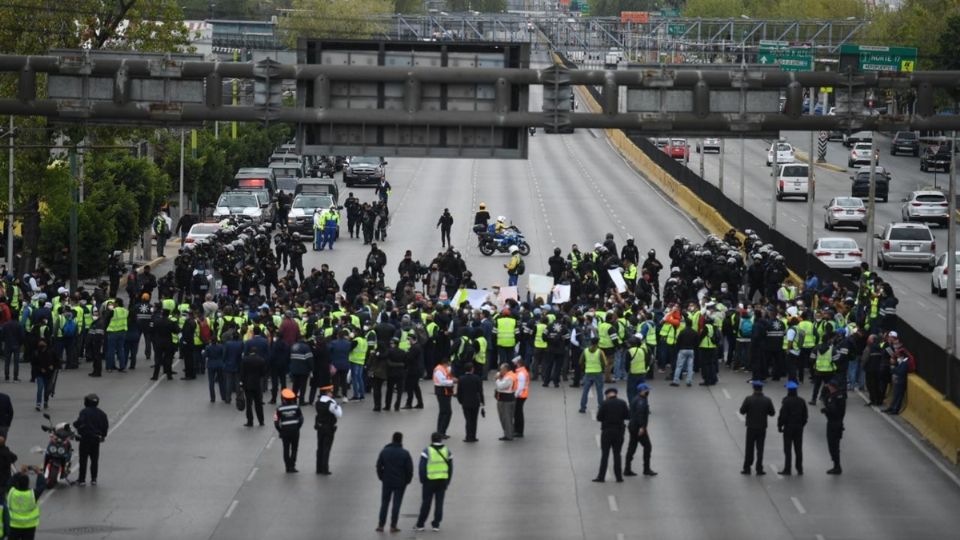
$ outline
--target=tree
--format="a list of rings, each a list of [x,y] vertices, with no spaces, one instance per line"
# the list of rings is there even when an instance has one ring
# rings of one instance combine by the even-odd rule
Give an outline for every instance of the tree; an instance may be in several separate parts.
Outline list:
[[[425,5],[423,0],[395,0],[394,5],[394,12],[404,14],[417,14],[425,12]]]
[[[294,0],[291,13],[280,19],[279,27],[288,45],[295,48],[298,38],[369,38],[382,30],[383,23],[370,18],[380,15],[386,15],[392,12],[394,5],[392,0]]]

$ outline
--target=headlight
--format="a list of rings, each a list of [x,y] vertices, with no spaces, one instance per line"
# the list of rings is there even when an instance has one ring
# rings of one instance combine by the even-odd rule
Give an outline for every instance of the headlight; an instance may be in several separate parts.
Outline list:
[[[213,214],[215,216],[224,216],[229,214],[229,210],[226,208],[220,207],[216,207]]]
[[[297,208],[293,209],[291,209],[288,215],[290,218],[297,217],[303,217],[304,213],[303,209]]]

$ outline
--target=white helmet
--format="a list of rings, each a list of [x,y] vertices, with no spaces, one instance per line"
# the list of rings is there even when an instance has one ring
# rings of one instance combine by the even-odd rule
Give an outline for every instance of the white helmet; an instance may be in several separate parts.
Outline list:
[[[515,253],[519,251],[518,247],[516,245],[512,245],[511,247],[510,245],[509,252],[511,253]]]
[[[498,222],[504,222],[506,221],[506,217],[504,216],[498,216],[497,219]]]

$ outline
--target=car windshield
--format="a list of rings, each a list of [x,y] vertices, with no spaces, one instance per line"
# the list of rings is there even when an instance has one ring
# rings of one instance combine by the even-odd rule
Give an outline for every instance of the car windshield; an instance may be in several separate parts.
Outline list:
[[[846,207],[863,207],[864,205],[862,200],[858,198],[837,198],[834,204],[835,206]]]
[[[777,151],[780,152],[789,152],[793,150],[791,145],[787,144],[779,144],[777,147]]]
[[[946,201],[946,198],[944,196],[935,194],[924,194],[915,196],[915,200],[919,202],[930,203],[941,203]]]
[[[685,146],[687,142],[683,139],[672,139],[671,141],[671,145],[674,146]]]
[[[824,239],[820,241],[820,248],[825,249],[857,249],[858,247],[855,241],[851,239]]]
[[[232,194],[225,194],[221,196],[216,206],[225,207],[253,207],[258,206],[257,198],[253,194],[247,193],[236,193]]]
[[[277,178],[277,185],[278,189],[282,191],[293,192],[298,184],[299,178]]]
[[[931,232],[927,228],[904,227],[895,228],[890,231],[890,240],[924,241],[931,241]]]
[[[375,157],[355,157],[350,160],[350,166],[380,166],[380,159]]]
[[[897,133],[896,138],[902,140],[914,140],[918,137],[917,136],[914,132],[901,132]]]
[[[789,177],[807,177],[808,173],[808,168],[803,165],[793,165],[789,166],[784,166],[782,176]]]
[[[333,204],[333,201],[331,197],[317,196],[311,196],[307,197],[299,196],[294,201],[292,206],[295,208],[327,208]]]
[[[212,224],[197,224],[191,227],[188,235],[207,235],[212,234],[220,228],[219,224],[214,223]]]
[[[872,147],[872,145],[867,143],[858,143],[854,146],[854,150],[861,151],[869,151]]]
[[[300,175],[300,170],[296,167],[273,167],[274,172],[275,176],[280,177],[296,177]]]

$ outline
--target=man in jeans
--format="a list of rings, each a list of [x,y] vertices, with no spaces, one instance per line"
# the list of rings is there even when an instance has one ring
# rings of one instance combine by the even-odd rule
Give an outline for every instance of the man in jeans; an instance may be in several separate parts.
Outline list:
[[[598,408],[602,403],[601,395],[603,394],[604,384],[603,375],[604,367],[607,363],[607,359],[603,351],[599,349],[599,339],[595,337],[591,339],[589,348],[585,349],[581,355],[579,361],[583,375],[583,387],[581,397],[579,412],[586,413],[586,406],[591,386],[595,386]]]
[[[692,324],[688,317],[684,316],[683,328],[677,337],[676,347],[678,351],[676,366],[674,372],[673,380],[669,386],[679,386],[679,379],[682,372],[686,370],[686,384],[688,387],[692,386],[693,373],[694,353],[699,341],[699,334]]]

